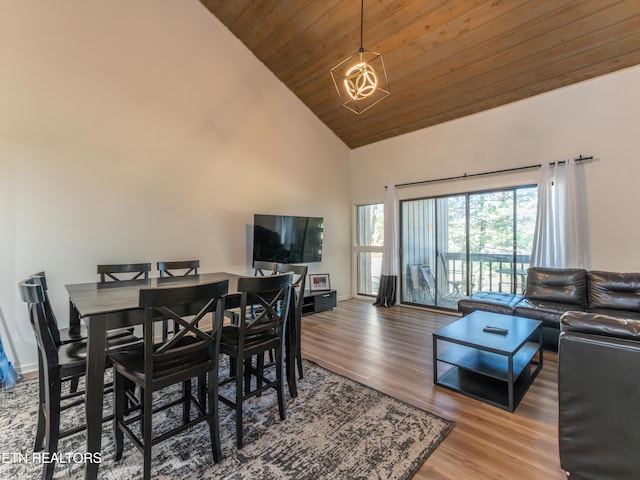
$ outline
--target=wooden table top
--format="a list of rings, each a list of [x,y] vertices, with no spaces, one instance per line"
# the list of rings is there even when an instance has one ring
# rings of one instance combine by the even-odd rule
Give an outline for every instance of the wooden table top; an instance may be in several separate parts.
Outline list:
[[[237,293],[237,281],[240,275],[223,272],[215,272],[186,276],[162,278],[150,278],[146,280],[132,280],[120,282],[95,282],[65,285],[69,298],[82,318],[97,315],[139,309],[139,293],[141,289],[150,288],[169,288],[181,286],[209,284],[224,280],[229,280],[228,293]]]

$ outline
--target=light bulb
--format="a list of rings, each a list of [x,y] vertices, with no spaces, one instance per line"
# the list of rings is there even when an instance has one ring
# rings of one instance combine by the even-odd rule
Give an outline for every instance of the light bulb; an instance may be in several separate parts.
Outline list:
[[[377,78],[374,69],[365,62],[362,62],[350,68],[346,73],[344,83],[345,88],[350,97],[354,100],[361,100],[373,94],[377,87]]]

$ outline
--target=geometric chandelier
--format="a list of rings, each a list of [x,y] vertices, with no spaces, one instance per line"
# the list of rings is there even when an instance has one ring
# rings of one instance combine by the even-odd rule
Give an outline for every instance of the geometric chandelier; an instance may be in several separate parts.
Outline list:
[[[390,91],[388,80],[381,53],[364,50],[363,45],[364,0],[362,0],[361,11],[360,48],[356,53],[332,68],[330,72],[335,86],[343,106],[359,115],[389,95]]]

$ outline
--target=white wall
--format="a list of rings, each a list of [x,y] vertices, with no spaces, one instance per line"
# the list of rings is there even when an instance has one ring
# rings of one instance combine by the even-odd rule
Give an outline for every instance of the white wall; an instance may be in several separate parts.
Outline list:
[[[581,154],[596,158],[579,166],[581,181],[584,187],[590,266],[594,269],[626,271],[640,271],[640,252],[638,248],[640,224],[637,220],[640,132],[640,67],[634,67],[488,111],[359,148],[351,152],[351,183],[352,203],[358,204],[384,201],[384,185],[440,178],[523,166],[564,159]],[[485,177],[399,190],[399,198],[410,198],[538,182],[536,170],[514,175]]]
[[[252,248],[247,245],[254,212],[325,217],[324,262],[310,265],[311,272],[328,272],[340,297],[350,296],[350,235],[349,150],[211,14],[198,1],[140,0],[21,2],[0,0],[0,218],[0,332],[16,346],[11,358],[24,371],[36,368],[35,347],[25,308],[18,298],[16,282],[39,270],[46,270],[54,307],[63,325],[69,314],[64,284],[96,280],[95,264],[199,258],[204,271],[247,272]]]

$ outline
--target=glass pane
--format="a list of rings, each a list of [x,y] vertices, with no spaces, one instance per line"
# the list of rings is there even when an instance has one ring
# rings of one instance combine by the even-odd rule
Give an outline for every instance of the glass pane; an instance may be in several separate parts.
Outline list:
[[[358,294],[363,295],[377,295],[379,286],[381,272],[382,258],[382,252],[357,252],[357,284]]]
[[[535,225],[537,210],[537,187],[528,187],[516,189],[516,250],[515,291],[522,294],[526,285],[526,275],[529,265],[535,231]]]
[[[356,246],[383,246],[384,236],[384,204],[372,204],[372,205],[357,206],[357,225]]]
[[[406,302],[432,306],[436,304],[437,296],[435,292],[435,272],[433,268],[435,256],[435,207],[436,203],[434,199],[422,199],[420,200],[404,201],[401,205],[401,218],[402,228],[401,232],[402,250],[402,301]]]
[[[456,309],[458,300],[467,295],[467,287],[466,270],[467,266],[466,249],[466,196],[460,195],[438,199],[437,238],[437,249],[436,276],[438,280],[438,290],[440,294],[439,307]]]
[[[514,190],[469,195],[470,211],[470,228],[469,232],[470,252],[472,263],[472,274],[475,279],[474,290],[506,292],[512,292],[514,241]]]

